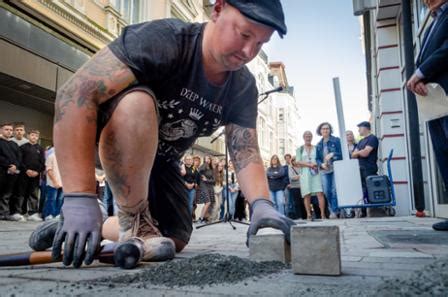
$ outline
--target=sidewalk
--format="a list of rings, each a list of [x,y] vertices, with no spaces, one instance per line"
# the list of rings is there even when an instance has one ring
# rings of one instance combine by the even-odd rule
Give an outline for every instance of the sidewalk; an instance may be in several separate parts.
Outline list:
[[[342,267],[343,275],[339,277],[326,277],[294,275],[289,269],[257,279],[246,279],[236,284],[225,284],[206,287],[185,287],[169,288],[147,284],[145,288],[137,284],[124,287],[105,285],[80,286],[78,282],[135,273],[148,266],[161,264],[154,263],[146,264],[134,270],[126,271],[96,263],[83,269],[66,268],[59,264],[17,268],[11,267],[0,269],[0,296],[67,296],[71,295],[96,296],[150,295],[155,296],[225,296],[229,295],[244,296],[250,295],[267,296],[358,296],[374,294],[377,287],[386,280],[407,275],[414,271],[420,270],[426,265],[448,257],[448,232],[437,232],[432,230],[431,225],[438,220],[430,218],[403,217],[393,218],[383,218],[332,220],[308,223],[312,225],[339,225],[341,230],[342,256]],[[247,227],[237,224],[235,231],[227,224],[220,224],[194,231],[191,242],[186,250],[178,255],[178,258],[187,258],[206,253],[218,253],[248,258],[248,250],[245,245]],[[0,253],[13,253],[29,250],[27,243],[28,237],[36,223],[17,223],[0,221]]]

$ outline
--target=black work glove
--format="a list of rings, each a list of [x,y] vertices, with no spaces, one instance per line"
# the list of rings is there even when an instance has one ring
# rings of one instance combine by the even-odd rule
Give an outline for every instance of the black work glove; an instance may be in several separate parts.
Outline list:
[[[249,246],[249,239],[251,235],[256,235],[259,229],[269,227],[274,228],[280,230],[284,233],[286,241],[290,244],[290,232],[291,226],[296,225],[293,221],[287,217],[279,213],[274,207],[272,202],[265,199],[261,198],[254,201],[251,206],[252,208],[251,223],[248,230],[247,234],[247,238],[246,245]]]
[[[65,242],[63,254],[63,261],[64,265],[69,265],[73,262],[74,267],[80,267],[83,260],[86,265],[90,265],[94,261],[94,256],[100,246],[102,225],[102,214],[97,199],[97,195],[86,193],[78,193],[74,194],[68,194],[64,195],[64,202],[61,211],[61,219],[53,243],[52,256],[55,261],[61,259],[61,250],[63,242]]]

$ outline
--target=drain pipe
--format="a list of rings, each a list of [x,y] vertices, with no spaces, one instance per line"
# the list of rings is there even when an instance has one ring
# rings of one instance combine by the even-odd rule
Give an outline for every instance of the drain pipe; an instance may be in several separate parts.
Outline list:
[[[407,111],[409,122],[409,136],[411,160],[411,173],[415,207],[417,211],[417,216],[424,216],[423,212],[425,208],[424,191],[423,182],[421,153],[420,142],[420,132],[418,112],[417,104],[415,94],[408,90],[406,90],[407,98]],[[402,0],[402,7],[403,29],[406,72],[407,81],[413,75],[415,70],[414,63],[413,38],[412,29],[412,20],[411,5],[409,0]]]

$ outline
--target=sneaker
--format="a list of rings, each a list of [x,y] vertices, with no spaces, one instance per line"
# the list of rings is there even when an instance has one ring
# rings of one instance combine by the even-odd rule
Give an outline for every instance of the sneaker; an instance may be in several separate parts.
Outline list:
[[[51,215],[49,215],[45,217],[44,220],[47,221],[54,219],[55,218]]]
[[[34,213],[33,215],[28,216],[27,220],[30,221],[36,222],[40,222],[43,221],[39,214],[38,213]]]
[[[118,216],[120,228],[119,239],[120,242],[125,242],[133,238],[136,238],[143,242],[143,246],[144,254],[142,258],[143,261],[163,261],[173,259],[175,255],[175,245],[172,239],[163,236],[157,227],[157,222],[152,219],[148,206],[148,201],[145,199],[136,206],[131,208],[118,206]]]
[[[9,215],[9,220],[12,221],[22,222],[26,222],[26,219],[21,214],[17,213],[14,214],[10,216]]]
[[[337,214],[334,213],[330,213],[329,219],[337,219],[338,218]]]
[[[47,249],[52,246],[54,237],[58,226],[59,220],[55,219],[50,219],[52,220],[47,220],[43,223],[38,226],[31,234],[29,240],[29,244],[30,248],[36,251],[42,251]]]

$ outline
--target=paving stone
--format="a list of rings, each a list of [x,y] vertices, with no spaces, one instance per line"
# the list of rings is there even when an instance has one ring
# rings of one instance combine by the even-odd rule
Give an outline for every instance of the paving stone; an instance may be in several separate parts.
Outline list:
[[[341,260],[340,237],[339,226],[293,226],[291,230],[291,248],[292,268],[294,273],[299,274],[328,275],[341,275]]]
[[[283,234],[263,234],[259,235],[251,236],[249,242],[249,259],[256,261],[279,261],[287,264],[291,262],[291,249],[289,244],[285,240]]]

